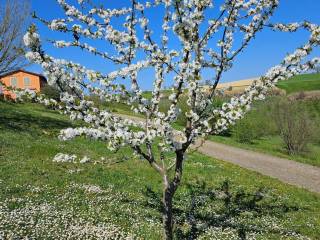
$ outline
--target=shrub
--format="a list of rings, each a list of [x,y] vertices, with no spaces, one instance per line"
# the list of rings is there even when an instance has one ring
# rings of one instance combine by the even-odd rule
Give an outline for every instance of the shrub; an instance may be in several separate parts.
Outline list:
[[[277,96],[273,96],[268,98],[267,98],[265,102],[259,102],[255,105],[256,109],[252,111],[252,115],[248,115],[249,117],[253,116],[253,120],[257,126],[257,129],[259,132],[260,137],[262,137],[278,135],[278,130],[277,126],[273,113],[274,107],[278,102],[281,98]]]
[[[178,107],[181,111],[177,118],[176,123],[179,125],[183,126],[186,124],[187,120],[185,113],[186,112],[190,110],[190,108],[187,104],[187,98],[184,96],[179,100]],[[168,111],[171,104],[171,102],[166,94],[161,99],[159,105],[159,107],[160,111],[164,112]]]
[[[297,154],[302,152],[306,150],[308,143],[312,142],[314,136],[314,132],[315,128],[312,120],[309,113],[305,108],[301,102],[297,101],[291,101],[287,99],[283,99],[275,106],[274,113],[274,117],[276,121],[279,133],[285,145],[286,150],[290,154]]]
[[[41,89],[41,93],[45,95],[49,98],[59,101],[60,97],[60,91],[55,87],[51,86],[47,84],[48,85],[46,85]]]
[[[241,120],[232,128],[232,134],[233,136],[236,140],[237,141],[241,143],[247,143],[252,144],[254,140],[259,138],[261,134],[258,128],[257,124],[256,124],[250,118],[246,118]]]
[[[272,106],[275,98],[271,98],[266,100],[264,103],[260,102],[254,104],[253,110],[246,115],[245,118],[237,122],[235,126],[232,129],[232,135],[238,142],[243,143],[248,143],[252,144],[254,140],[264,137],[277,134],[277,129],[273,117],[271,113]]]

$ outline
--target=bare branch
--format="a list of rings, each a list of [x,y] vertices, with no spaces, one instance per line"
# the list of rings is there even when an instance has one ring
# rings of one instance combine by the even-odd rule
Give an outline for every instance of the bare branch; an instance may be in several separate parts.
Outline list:
[[[27,65],[27,63],[24,57],[25,51],[25,47],[22,40],[23,35],[26,29],[29,13],[29,1],[22,1],[6,0],[4,5],[0,7],[0,74],[4,73],[21,68]]]

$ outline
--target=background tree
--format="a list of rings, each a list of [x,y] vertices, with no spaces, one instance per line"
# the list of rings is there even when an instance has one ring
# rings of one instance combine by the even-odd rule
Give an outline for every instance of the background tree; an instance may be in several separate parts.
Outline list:
[[[27,24],[30,13],[29,12],[29,0],[0,0],[0,74],[4,73],[21,68],[27,64],[25,57],[25,47],[22,39],[27,27]]]
[[[295,100],[289,100],[285,98],[280,100],[276,106],[274,106],[274,116],[278,130],[283,141],[286,149],[289,154],[299,154],[307,149],[307,145],[311,142],[315,135],[316,129],[312,120],[310,114],[299,101]]]
[[[41,93],[45,95],[49,98],[54,100],[59,101],[60,97],[60,93],[58,88],[54,86],[49,85],[45,85],[45,86],[41,88]]]
[[[39,64],[44,68],[49,84],[59,86],[63,90],[63,86],[68,86],[69,90],[63,92],[59,103],[59,109],[70,116],[71,120],[84,120],[84,127],[64,129],[61,133],[60,140],[68,140],[80,135],[107,141],[110,149],[116,150],[124,146],[128,146],[158,172],[162,179],[163,189],[163,222],[165,239],[173,239],[173,198],[181,181],[187,151],[196,140],[212,134],[217,134],[227,129],[246,114],[254,100],[264,99],[269,89],[279,81],[313,68],[319,63],[319,59],[305,59],[320,42],[320,27],[308,22],[284,24],[273,24],[270,18],[280,3],[276,0],[226,0],[220,7],[214,9],[212,0],[156,0],[151,2],[141,3],[136,0],[132,0],[130,5],[125,4],[119,9],[108,9],[100,5],[95,7],[91,1],[78,0],[78,6],[74,6],[63,0],[56,0],[65,13],[66,18],[46,20],[34,14],[34,16],[52,30],[68,34],[72,40],[50,40],[53,45],[59,48],[76,47],[89,52],[118,67],[118,70],[108,73],[92,70],[71,61],[53,58],[45,53],[36,26],[32,25],[24,37],[25,44],[31,49],[26,55],[29,60]],[[268,71],[259,81],[255,81],[244,93],[219,106],[214,105],[216,94],[216,88],[224,72],[230,69],[235,58],[244,50],[259,31],[266,27],[278,31],[294,32],[302,28],[310,32],[310,37],[306,43],[287,56],[281,63]],[[135,122],[129,119],[115,115],[107,107],[97,106],[86,98],[87,93],[98,95],[103,102],[122,102],[130,106],[133,112],[138,113],[145,119],[141,122]],[[138,73],[145,69],[152,69],[154,73],[152,98],[145,98],[140,87],[141,82]],[[172,78],[175,85],[169,97],[169,107],[167,111],[160,111],[161,93],[165,80]],[[152,29],[148,15],[149,11],[162,12],[162,30]],[[211,70],[214,79],[205,94],[201,86],[203,69]],[[182,113],[186,118],[184,129],[179,131],[174,128],[177,119]],[[95,47],[92,40],[105,41],[110,50],[106,52]],[[55,103],[40,95],[37,100],[46,104]],[[179,107],[182,100],[187,98],[184,112]],[[179,39],[180,45],[170,44],[170,38],[175,42]],[[159,24],[159,19],[151,18]],[[235,36],[240,39],[234,43]],[[126,84],[120,84],[124,79]],[[28,94],[35,95],[28,90]]]

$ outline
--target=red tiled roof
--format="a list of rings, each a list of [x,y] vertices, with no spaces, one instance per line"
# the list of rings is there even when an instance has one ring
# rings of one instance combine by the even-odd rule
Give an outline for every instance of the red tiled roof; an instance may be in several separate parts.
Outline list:
[[[17,69],[19,70],[13,70],[15,71],[8,72],[2,75],[0,75],[0,78],[7,77],[5,76],[11,75],[18,72],[22,72],[37,76],[41,77],[45,79],[45,77],[41,74],[36,73],[28,71],[21,69]]]

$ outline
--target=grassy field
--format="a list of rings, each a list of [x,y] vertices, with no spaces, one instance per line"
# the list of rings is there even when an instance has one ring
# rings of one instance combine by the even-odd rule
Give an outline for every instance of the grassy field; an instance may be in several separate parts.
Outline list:
[[[161,239],[160,200],[161,180],[145,162],[133,157],[132,153],[127,149],[114,153],[107,150],[105,143],[80,138],[69,142],[60,142],[56,137],[60,129],[72,125],[66,118],[35,104],[9,104],[0,102],[0,238],[21,237],[29,236],[38,239],[124,239]],[[177,193],[175,201],[175,213],[178,218],[176,229],[177,239],[191,239],[187,237],[195,229],[190,221],[192,215],[197,222],[197,226],[210,226],[198,232],[198,239],[237,239],[239,235],[259,239],[301,239],[306,236],[312,239],[320,239],[320,196],[298,188],[283,184],[278,181],[193,152],[188,156],[182,186]],[[91,163],[58,163],[51,161],[57,153],[76,154],[79,159],[85,156],[91,158]]]
[[[286,90],[287,94],[295,93],[296,92],[305,91],[320,90],[320,73],[316,74],[304,74],[296,76],[284,81],[279,82],[276,86],[280,88]]]

